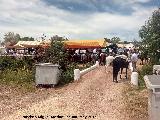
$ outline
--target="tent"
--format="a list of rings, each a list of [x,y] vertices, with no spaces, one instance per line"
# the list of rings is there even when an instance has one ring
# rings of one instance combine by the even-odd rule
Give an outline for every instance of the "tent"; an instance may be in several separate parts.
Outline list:
[[[99,48],[107,46],[106,45],[106,41],[104,40],[68,40],[70,41],[65,41],[64,44],[65,44],[65,48],[72,48],[70,49],[77,48]]]
[[[18,47],[16,48],[24,46],[22,47],[26,48],[24,47],[28,48],[33,47],[38,47],[42,44],[41,43],[40,41],[18,41],[18,43],[14,45],[15,48]]]
[[[118,47],[124,48],[125,46],[125,44],[117,44]]]
[[[20,44],[17,44],[12,47],[19,49],[17,48],[26,48],[24,46]]]
[[[127,49],[132,48],[134,48],[134,45],[131,43],[127,44],[125,46]]]

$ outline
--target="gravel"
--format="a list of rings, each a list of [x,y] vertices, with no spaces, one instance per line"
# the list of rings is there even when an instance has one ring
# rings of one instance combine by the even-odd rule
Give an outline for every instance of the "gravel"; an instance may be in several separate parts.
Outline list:
[[[100,66],[100,67],[90,72],[82,77],[79,81],[75,81],[71,83],[70,84],[60,88],[44,89],[39,89],[38,92],[23,96],[23,99],[19,100],[19,102],[18,106],[22,106],[21,107],[15,107],[15,106],[16,105],[12,105],[8,108],[10,108],[14,107],[17,109],[15,110],[7,111],[9,112],[5,111],[10,109],[4,109],[6,108],[4,104],[3,103],[4,111],[1,112],[1,116],[2,120],[25,120],[27,119],[22,117],[25,116],[29,116],[31,115],[35,117],[30,120],[38,120],[42,118],[35,118],[39,116],[43,117],[44,116],[46,120],[54,120],[50,117],[52,116],[53,117],[58,115],[63,116],[62,120],[75,120],[75,118],[70,118],[73,116],[77,116],[77,120],[86,120],[84,119],[93,120],[129,120],[129,118],[126,118],[124,111],[124,107],[126,103],[124,102],[122,93],[124,85],[124,81],[119,81],[119,83],[116,83],[112,82],[112,67],[107,68],[109,69],[108,73],[105,72],[105,70],[104,66]],[[59,120],[60,119],[56,117],[55,119]],[[15,99],[17,98],[14,99],[15,101],[19,98]],[[3,104],[1,103],[0,103],[1,106]],[[4,114],[3,116],[2,114],[3,112]],[[13,100],[12,101],[14,104]]]

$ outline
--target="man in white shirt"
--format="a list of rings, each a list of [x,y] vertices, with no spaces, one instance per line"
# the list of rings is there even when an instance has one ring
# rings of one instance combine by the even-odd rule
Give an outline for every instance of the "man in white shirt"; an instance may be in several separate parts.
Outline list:
[[[132,64],[133,70],[134,73],[136,70],[136,64],[138,60],[138,53],[137,55],[136,51],[134,51],[131,57]]]

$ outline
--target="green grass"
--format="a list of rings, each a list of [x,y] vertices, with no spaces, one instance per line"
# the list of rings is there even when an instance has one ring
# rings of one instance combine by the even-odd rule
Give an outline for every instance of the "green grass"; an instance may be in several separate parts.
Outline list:
[[[0,84],[5,84],[10,86],[17,87],[17,88],[25,90],[30,92],[35,90],[34,82],[35,78],[34,80],[34,74],[31,70],[23,69],[25,70],[21,69],[18,69],[14,70],[14,71],[10,69],[8,69],[4,70],[2,73],[1,71]]]
[[[139,83],[139,89],[137,90],[142,90],[146,88],[145,81],[144,80],[144,76],[147,75],[152,75],[153,65],[149,64],[145,65],[144,65],[141,70],[138,71],[139,75],[139,79],[138,77],[139,81],[138,85]]]

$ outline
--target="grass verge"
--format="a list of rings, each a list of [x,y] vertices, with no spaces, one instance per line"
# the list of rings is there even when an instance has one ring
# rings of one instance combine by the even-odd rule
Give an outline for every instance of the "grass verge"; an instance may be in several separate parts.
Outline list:
[[[130,119],[131,120],[147,120],[148,118],[148,94],[147,89],[141,89],[137,87],[133,86],[128,82],[124,84],[126,85],[125,86],[123,91],[123,95],[126,105],[125,103],[125,107],[124,105],[126,116],[127,114]]]
[[[1,72],[0,80],[0,84],[4,84],[10,86],[15,87],[25,92],[30,92],[35,91],[34,80],[34,75],[33,71],[25,69],[26,70],[20,69],[13,70],[9,69],[5,69],[7,70]]]

